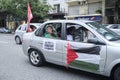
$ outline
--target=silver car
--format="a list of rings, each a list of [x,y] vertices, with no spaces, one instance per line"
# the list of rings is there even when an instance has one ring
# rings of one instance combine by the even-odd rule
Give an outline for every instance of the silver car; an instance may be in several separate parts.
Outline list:
[[[21,44],[22,42],[22,40],[23,34],[27,32],[28,25],[27,24],[23,24],[21,25],[16,29],[14,37],[15,37],[15,40],[16,44]],[[32,25],[36,28],[37,28],[42,24],[40,23],[30,23],[30,27]]]
[[[108,24],[106,27],[118,34],[120,35],[120,24]]]
[[[24,54],[28,56],[30,61],[32,65],[37,66],[41,66],[46,62],[54,63],[55,64],[64,66],[72,68],[86,71],[102,75],[110,77],[110,76],[116,80],[120,80],[120,36],[115,33],[104,27],[98,23],[93,21],[81,20],[54,20],[52,21],[48,21],[43,23],[40,28],[38,28],[35,32],[31,33],[28,33],[24,34],[23,38],[23,42],[22,46]],[[52,33],[49,32],[53,31],[52,32]]]

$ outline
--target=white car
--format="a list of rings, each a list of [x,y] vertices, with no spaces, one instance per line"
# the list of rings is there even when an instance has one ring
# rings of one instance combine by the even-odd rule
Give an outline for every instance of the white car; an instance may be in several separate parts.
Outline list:
[[[27,24],[23,24],[21,25],[16,29],[15,34],[15,40],[16,44],[21,44],[22,42],[22,40],[23,34],[27,32],[28,25]],[[30,23],[30,27],[32,25],[36,28],[40,28],[38,27],[42,24],[40,23]]]
[[[110,24],[106,26],[108,28],[116,33],[120,35],[120,24]]]
[[[43,23],[40,28],[38,28],[35,32],[31,33],[26,33],[23,37],[23,42],[22,47],[24,54],[28,56],[30,61],[32,65],[37,66],[41,66],[46,62],[54,63],[55,64],[64,66],[72,68],[90,72],[110,77],[110,76],[114,78],[114,80],[120,80],[120,36],[116,34],[108,29],[102,26],[98,23],[93,21],[79,20],[54,20],[52,21],[48,21]],[[73,40],[67,40],[68,31],[70,27],[74,27],[74,30],[72,34],[71,35],[73,36]],[[54,37],[50,37],[54,35]],[[52,33],[49,32],[53,31],[52,32]],[[47,33],[47,37],[46,35]]]

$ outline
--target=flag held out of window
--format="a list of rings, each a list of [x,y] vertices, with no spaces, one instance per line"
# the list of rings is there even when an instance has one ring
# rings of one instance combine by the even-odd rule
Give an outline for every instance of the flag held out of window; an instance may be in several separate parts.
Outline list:
[[[30,6],[29,2],[28,5],[28,11],[27,15],[28,19],[27,20],[28,28],[27,32],[31,32],[29,30],[30,22],[33,17]]]

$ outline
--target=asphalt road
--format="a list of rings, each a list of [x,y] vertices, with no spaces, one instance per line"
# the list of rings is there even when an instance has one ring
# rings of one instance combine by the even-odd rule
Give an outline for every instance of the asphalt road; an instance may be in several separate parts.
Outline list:
[[[28,57],[27,57],[23,54],[21,45],[16,45],[14,39],[14,35],[12,34],[0,34],[0,80],[108,80],[108,78],[98,75],[82,71],[78,70],[70,69],[66,69],[65,67],[59,66],[52,64],[48,63],[44,66],[42,67],[38,67],[32,66],[29,62]]]

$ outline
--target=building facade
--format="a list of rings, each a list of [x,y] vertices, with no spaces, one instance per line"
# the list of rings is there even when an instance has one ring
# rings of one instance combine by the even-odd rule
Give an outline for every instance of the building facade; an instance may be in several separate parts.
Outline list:
[[[120,0],[119,3],[116,3],[117,0],[105,0],[105,15],[107,23],[113,24],[114,23],[120,23]],[[119,11],[117,12],[115,13],[115,5],[118,4],[118,9],[117,10]],[[117,13],[117,18],[116,18],[115,14],[116,16],[116,13]]]
[[[49,19],[65,19],[63,18],[68,19],[86,19],[98,21],[98,22],[106,24],[111,24],[116,22],[116,20],[117,18],[118,23],[120,23],[120,4],[119,4],[117,17],[116,19],[115,16],[115,7],[116,3],[114,3],[118,0],[47,0],[47,3],[52,6],[52,10],[50,11],[48,15],[49,15]]]
[[[68,15],[64,17],[67,19],[85,19],[94,20],[100,22],[102,22],[102,0],[67,0],[66,2],[68,5]]]
[[[67,0],[47,0],[47,4],[50,5],[51,5],[52,9],[49,11],[48,18],[51,19],[64,19],[64,15],[65,17],[67,10],[66,12],[67,8],[67,5],[65,1]]]

